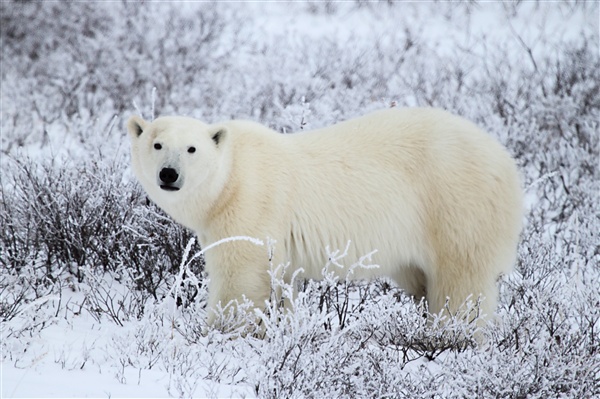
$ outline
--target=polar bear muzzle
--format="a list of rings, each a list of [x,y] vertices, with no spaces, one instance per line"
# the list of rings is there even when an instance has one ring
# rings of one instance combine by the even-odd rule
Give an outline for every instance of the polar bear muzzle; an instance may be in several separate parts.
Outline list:
[[[169,191],[177,191],[181,188],[174,184],[179,180],[179,175],[175,169],[170,167],[166,167],[161,169],[159,173],[160,186],[162,190]]]

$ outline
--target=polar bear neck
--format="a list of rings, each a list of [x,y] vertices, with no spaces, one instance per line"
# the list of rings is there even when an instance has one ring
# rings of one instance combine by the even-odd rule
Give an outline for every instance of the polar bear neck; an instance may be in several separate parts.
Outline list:
[[[212,178],[206,179],[204,184],[192,188],[183,196],[176,201],[168,203],[159,203],[160,206],[180,224],[196,232],[199,237],[208,235],[212,235],[210,231],[214,222],[213,220],[218,214],[223,212],[227,198],[235,196],[236,188],[237,184],[231,175],[232,163],[231,151],[225,151],[219,162],[212,171],[206,171],[212,174],[215,170],[219,173],[215,173]]]
[[[260,231],[257,226],[270,217],[266,216],[276,210],[272,207],[281,205],[287,193],[287,187],[277,187],[276,183],[280,181],[277,177],[282,167],[279,154],[290,152],[283,150],[286,142],[280,134],[257,124],[242,124],[243,128],[236,126],[241,123],[233,120],[228,131],[231,146],[216,174],[211,186],[212,192],[208,194],[211,200],[201,204],[195,202],[186,209],[203,209],[203,211],[194,213],[204,215],[194,229],[200,238],[204,237],[211,242],[233,236],[241,235],[264,239],[264,232]],[[251,208],[246,205],[255,204]],[[253,147],[253,152],[247,149]],[[201,195],[206,198],[206,192]]]

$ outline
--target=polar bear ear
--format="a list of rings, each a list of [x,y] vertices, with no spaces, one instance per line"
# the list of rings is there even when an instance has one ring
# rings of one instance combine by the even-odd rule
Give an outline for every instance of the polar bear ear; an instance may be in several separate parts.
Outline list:
[[[148,123],[142,118],[136,115],[132,115],[129,119],[127,123],[127,128],[129,133],[132,137],[137,138],[141,135],[143,131],[146,127]]]
[[[226,128],[222,127],[217,127],[219,128],[214,129],[212,133],[211,134],[211,138],[217,147],[220,143],[223,139],[226,133]]]

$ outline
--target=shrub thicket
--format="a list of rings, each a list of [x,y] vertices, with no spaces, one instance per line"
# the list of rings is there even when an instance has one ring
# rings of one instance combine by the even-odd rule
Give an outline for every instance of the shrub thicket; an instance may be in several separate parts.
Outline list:
[[[133,290],[141,291],[157,300],[163,298],[180,267],[183,248],[192,237],[190,232],[173,223],[166,215],[150,202],[142,191],[135,184],[124,181],[122,165],[101,166],[95,162],[76,164],[37,163],[30,160],[12,162],[5,170],[10,172],[10,181],[3,179],[0,208],[0,223],[2,227],[0,238],[1,249],[0,266],[3,270],[0,288],[7,295],[3,296],[1,317],[6,320],[15,316],[19,307],[52,291],[52,287],[61,287],[56,280],[66,279],[90,283],[86,276],[108,273],[116,278],[121,279]],[[202,271],[201,259],[190,266],[197,274]]]

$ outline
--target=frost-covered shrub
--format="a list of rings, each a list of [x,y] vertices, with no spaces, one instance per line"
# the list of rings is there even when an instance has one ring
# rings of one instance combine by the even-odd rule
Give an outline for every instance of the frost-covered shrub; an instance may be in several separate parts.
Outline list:
[[[481,331],[484,338],[477,346],[470,327],[460,320],[447,320],[444,324],[429,323],[423,315],[424,308],[384,282],[372,285],[343,282],[324,271],[324,280],[306,282],[294,297],[289,312],[273,300],[261,314],[260,339],[249,336],[241,339],[237,332],[208,331],[198,328],[206,312],[200,307],[191,306],[183,309],[175,322],[179,330],[188,341],[207,348],[200,364],[220,365],[218,375],[197,367],[194,376],[218,383],[232,381],[252,387],[256,395],[262,397],[310,397],[315,396],[360,397],[365,396],[443,398],[486,397],[517,398],[575,397],[590,398],[600,394],[600,343],[597,332],[600,321],[600,295],[596,287],[570,274],[575,271],[558,267],[563,260],[535,233],[526,238],[519,258],[528,264],[504,282],[498,320]],[[286,297],[294,291],[293,286],[274,277],[273,286]],[[234,360],[229,365],[218,361],[222,356]]]
[[[430,392],[436,384],[435,377],[424,381],[411,374],[413,369],[424,370],[423,362],[445,357],[445,352],[461,353],[475,345],[471,327],[458,319],[429,323],[423,307],[382,281],[371,285],[359,282],[341,281],[330,272],[331,264],[324,267],[323,280],[302,282],[301,287],[294,281],[287,283],[278,277],[284,265],[274,266],[272,274],[273,297],[264,310],[257,313],[259,322],[251,315],[244,320],[256,323],[250,328],[246,325],[244,334],[240,336],[239,319],[225,316],[225,322],[237,328],[206,329],[202,321],[206,313],[198,301],[180,310],[173,323],[188,342],[203,346],[206,352],[195,372],[216,383],[233,380],[251,386],[258,397],[308,397],[318,396],[357,397],[378,392],[383,396]],[[216,357],[224,354],[229,358],[238,359],[229,365],[219,363]],[[205,365],[210,365],[211,371],[220,364],[218,374],[202,370]],[[253,307],[245,302],[241,307],[249,312]],[[365,257],[355,267],[363,264]],[[200,290],[206,295],[204,285]],[[339,252],[329,258],[335,259]],[[301,290],[295,292],[295,285]]]
[[[149,103],[152,89],[156,88],[159,93],[155,106],[158,113],[180,111],[187,113],[192,109],[213,108],[219,90],[213,88],[212,77],[226,69],[231,52],[237,42],[238,23],[233,23],[234,16],[224,19],[214,4],[206,3],[196,7],[188,7],[183,11],[168,4],[151,2],[79,3],[7,1],[1,4],[0,33],[3,39],[2,56],[4,68],[2,77],[3,131],[9,132],[4,147],[43,141],[43,135],[57,126],[68,126],[73,118],[91,120],[132,110],[134,101],[140,104]]]
[[[10,179],[2,182],[0,214],[2,228],[0,238],[0,266],[3,272],[1,289],[8,292],[3,298],[3,317],[14,316],[16,307],[41,296],[58,281],[66,277],[82,282],[107,284],[101,277],[103,273],[112,273],[115,280],[124,282],[131,289],[145,292],[156,300],[162,298],[179,266],[182,254],[180,250],[191,238],[191,233],[179,227],[147,200],[139,187],[124,180],[122,164],[105,165],[94,162],[76,164],[35,163],[31,160],[15,161],[11,165]],[[202,259],[196,259],[190,267],[195,274],[202,271]],[[109,287],[93,284],[91,292],[110,291]],[[110,299],[109,292],[108,297],[96,298],[105,303]],[[21,291],[8,288],[21,287]],[[100,276],[97,282],[93,276]]]
[[[18,204],[18,210],[9,215],[13,221],[7,221],[14,230],[24,221],[24,225],[18,235],[30,233],[36,237],[36,241],[46,249],[46,262],[49,269],[65,265],[73,275],[81,281],[83,277],[79,269],[86,264],[101,268],[108,266],[112,255],[122,243],[124,232],[117,230],[116,226],[123,226],[128,210],[121,207],[122,200],[116,197],[114,187],[120,186],[120,178],[113,170],[101,176],[89,172],[88,165],[59,165],[51,164],[41,165],[26,161],[17,163],[18,172],[14,177],[13,187],[7,188],[4,193],[9,195],[4,201],[13,205]],[[97,195],[88,195],[93,191]]]

